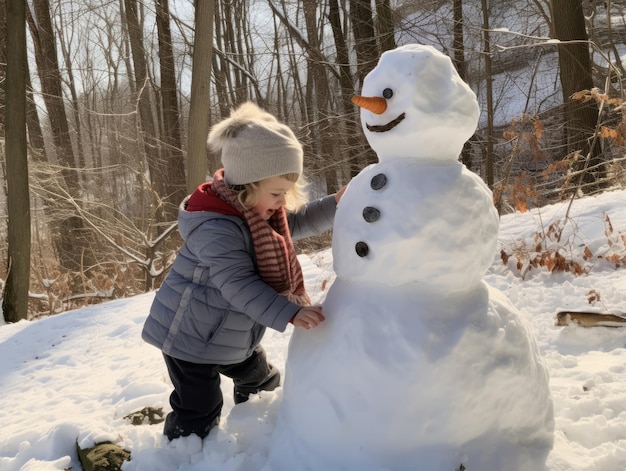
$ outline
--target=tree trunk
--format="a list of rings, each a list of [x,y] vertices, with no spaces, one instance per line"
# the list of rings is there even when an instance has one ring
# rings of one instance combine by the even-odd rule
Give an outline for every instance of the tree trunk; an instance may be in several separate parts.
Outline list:
[[[378,31],[378,35],[380,38],[380,47],[381,53],[396,48],[394,23],[393,20],[393,12],[390,5],[390,0],[376,0],[376,9],[378,21],[377,25]]]
[[[7,11],[7,0],[0,0],[0,110],[5,110],[4,112],[0,112],[0,137],[4,138],[6,109],[5,105],[6,91],[6,74],[7,52],[7,21],[6,17]]]
[[[243,50],[241,38],[246,31],[242,25],[242,21],[245,14],[246,5],[239,0],[233,1],[221,1],[222,23],[224,38],[224,52],[230,57],[236,66],[230,68],[229,76],[232,76],[230,86],[230,103],[237,105],[247,100],[249,96],[247,92],[248,82],[248,77],[245,73],[245,55],[247,51]]]
[[[351,98],[355,93],[350,65],[349,52],[341,21],[342,17],[338,0],[329,0],[329,21],[333,34],[339,73],[340,94],[341,98],[338,106],[340,107],[338,115],[347,117],[343,121],[346,151],[339,153],[341,159],[345,161],[343,173],[347,180],[351,176],[356,175],[360,170],[357,162],[358,150],[367,144],[360,127],[359,108],[352,103]]]
[[[214,20],[213,22],[215,42],[215,49],[223,54],[212,54],[211,60],[212,64],[212,71],[215,78],[215,85],[217,100],[216,104],[219,111],[219,118],[222,119],[228,116],[230,107],[229,104],[232,103],[229,95],[230,83],[229,65],[224,56],[224,34],[222,30],[221,9],[219,1],[214,2]],[[217,162],[214,162],[213,168],[217,170]]]
[[[170,220],[176,220],[178,210],[178,206],[186,195],[185,166],[182,145],[180,120],[181,118],[178,104],[176,76],[170,25],[170,16],[168,0],[155,0],[160,63],[161,93],[164,133],[162,139],[165,145],[164,151],[165,167],[165,187],[164,201],[171,203],[166,206],[167,215]]]
[[[602,164],[601,153],[599,142],[591,148],[592,137],[595,132],[598,118],[598,107],[594,100],[590,100],[585,102],[572,100],[572,95],[577,92],[593,89],[592,68],[587,35],[582,4],[581,0],[554,0],[552,4],[553,21],[556,38],[561,41],[558,47],[559,57],[560,77],[565,105],[566,135],[568,153],[580,151],[583,157],[576,165],[579,170],[592,166],[599,165],[597,168],[582,175],[583,191],[588,192],[599,189],[603,186],[601,182],[607,171]],[[589,163],[585,162],[589,156]]]
[[[210,85],[212,53],[214,2],[209,2],[202,0],[195,0],[195,32],[194,36],[191,90],[188,131],[187,182],[187,193],[191,193],[195,188],[207,179],[207,162],[206,141],[208,133],[210,118]]]
[[[310,127],[310,136],[308,142],[312,149],[316,159],[313,163],[318,169],[324,169],[325,181],[328,193],[333,193],[338,190],[336,169],[327,163],[331,160],[332,150],[338,146],[334,135],[338,131],[331,126],[329,104],[329,83],[324,65],[307,53],[308,74],[307,84],[306,109],[309,114],[307,123]],[[304,2],[303,8],[309,48],[320,53],[320,44],[318,34],[317,11],[318,2]]]
[[[28,180],[26,125],[26,65],[27,61],[25,25],[25,2],[21,0],[8,0],[6,12],[7,22],[7,39],[6,106],[6,114],[12,118],[6,122],[6,156],[8,195],[8,257],[7,278],[3,295],[3,311],[6,322],[13,322],[27,318],[30,271],[30,206]]]
[[[357,59],[356,82],[357,90],[361,90],[365,76],[376,66],[380,53],[376,40],[373,13],[370,0],[356,0],[350,2],[350,17],[352,24],[355,43],[354,43]],[[374,151],[369,146],[364,148],[364,161],[361,165],[364,167],[377,161]],[[353,167],[352,172],[353,176],[357,174],[359,169]]]
[[[454,53],[453,62],[459,75],[463,80],[467,81],[465,56],[464,39],[463,5],[463,0],[454,0],[453,3],[454,30],[453,49]],[[465,143],[461,153],[460,160],[467,168],[471,170],[472,164],[471,146],[470,141]]]
[[[358,89],[362,88],[362,83],[365,76],[376,66],[380,53],[376,40],[376,32],[374,26],[374,18],[370,0],[356,0],[350,2],[350,17],[352,22],[357,60],[357,71],[356,76]]]
[[[483,49],[485,61],[485,71],[487,111],[487,133],[486,154],[485,158],[486,164],[486,182],[489,188],[493,188],[494,182],[494,148],[494,118],[493,91],[491,59],[490,31],[489,20],[489,8],[487,0],[481,0],[483,23]]]

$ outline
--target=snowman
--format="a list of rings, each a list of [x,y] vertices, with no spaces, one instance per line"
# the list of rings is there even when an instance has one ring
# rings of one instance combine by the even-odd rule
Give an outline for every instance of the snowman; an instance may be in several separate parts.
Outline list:
[[[361,107],[362,128],[380,162],[364,169],[351,182],[338,207],[331,245],[336,276],[323,304],[326,322],[311,331],[296,330],[290,342],[283,394],[267,467],[271,471],[327,470],[394,471],[545,471],[545,460],[552,446],[554,422],[548,375],[528,326],[505,296],[481,280],[495,256],[499,220],[487,185],[457,160],[463,145],[476,129],[480,110],[474,93],[458,76],[449,58],[430,46],[408,45],[384,53],[364,81],[362,95],[352,100]]]

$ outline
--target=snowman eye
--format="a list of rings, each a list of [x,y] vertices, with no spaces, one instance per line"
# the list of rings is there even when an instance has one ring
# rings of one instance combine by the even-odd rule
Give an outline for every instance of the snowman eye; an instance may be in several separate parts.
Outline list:
[[[393,93],[392,89],[388,88],[384,89],[382,94],[385,99],[389,99],[392,98],[393,94]]]

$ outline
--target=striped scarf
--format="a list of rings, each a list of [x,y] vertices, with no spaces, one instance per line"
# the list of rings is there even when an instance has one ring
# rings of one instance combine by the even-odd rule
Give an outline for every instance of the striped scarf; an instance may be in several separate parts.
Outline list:
[[[310,305],[311,301],[305,290],[304,281],[301,267],[296,255],[295,249],[291,237],[285,211],[283,207],[273,213],[267,221],[259,215],[254,208],[245,209],[238,199],[238,193],[227,186],[224,180],[224,169],[220,169],[214,175],[211,188],[218,197],[241,213],[250,230],[256,255],[257,267],[261,279],[280,294],[287,297],[291,302],[304,306]]]

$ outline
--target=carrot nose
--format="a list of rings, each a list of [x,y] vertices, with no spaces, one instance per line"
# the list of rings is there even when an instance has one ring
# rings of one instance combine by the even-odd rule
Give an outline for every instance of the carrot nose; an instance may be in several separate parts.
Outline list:
[[[372,112],[377,114],[381,114],[385,111],[387,107],[387,103],[385,99],[381,97],[371,97],[357,96],[353,96],[351,100],[355,104],[360,107],[368,110]]]

